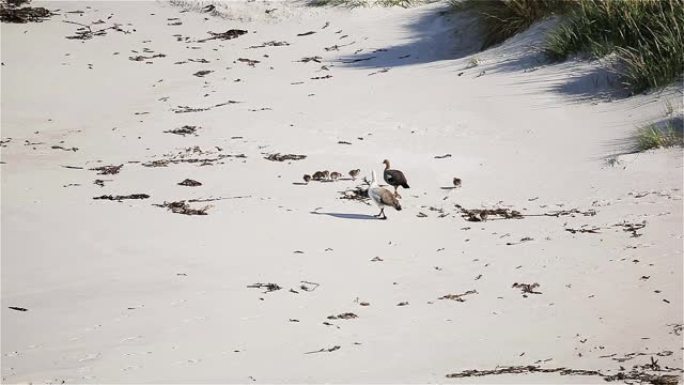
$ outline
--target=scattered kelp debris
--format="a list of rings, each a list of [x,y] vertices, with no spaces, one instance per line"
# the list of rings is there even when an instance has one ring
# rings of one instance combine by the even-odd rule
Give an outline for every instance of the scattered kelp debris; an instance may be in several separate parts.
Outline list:
[[[220,33],[215,33],[210,31],[206,32],[212,36],[204,39],[197,40],[198,43],[201,43],[212,40],[230,40],[241,36],[249,32],[245,30],[235,29],[231,29],[227,31]]]
[[[640,237],[642,234],[637,233],[637,231],[642,229],[647,226],[646,225],[647,222],[645,220],[640,223],[631,223],[624,221],[620,223],[613,225],[617,227],[622,227],[624,232],[630,232],[632,238]]]
[[[147,199],[151,197],[147,194],[131,194],[129,195],[104,195],[96,197],[93,197],[94,200],[107,200],[118,201],[134,199]]]
[[[178,185],[194,187],[197,186],[201,186],[202,184],[202,183],[192,179],[187,178],[189,179],[182,180],[184,181],[178,183]]]
[[[604,376],[601,372],[592,370],[586,370],[568,369],[563,367],[559,368],[541,368],[538,366],[529,365],[527,366],[514,366],[502,367],[492,370],[466,370],[445,375],[448,378],[456,378],[477,377],[493,375],[532,373],[552,373],[557,372],[563,375],[589,375]]]
[[[235,104],[239,103],[238,101],[230,100],[229,101],[217,104],[212,106],[206,107],[200,107],[178,106],[174,109],[172,109],[173,112],[178,113],[198,112],[210,110],[213,108],[219,107],[231,104]]]
[[[520,219],[524,217],[519,211],[505,208],[481,209],[467,209],[456,203],[455,207],[461,211],[461,216],[467,220],[467,221],[476,222],[484,221],[488,219],[493,216],[499,217],[499,219]]]
[[[324,75],[326,76],[312,77],[309,79],[313,80],[321,80],[328,79],[334,77],[331,75]]]
[[[299,33],[298,32],[297,36],[306,36],[311,35],[317,33],[314,31],[307,31],[309,32]]]
[[[197,126],[185,125],[183,126],[175,129],[169,130],[164,131],[164,133],[168,133],[185,136],[186,135],[195,135],[196,137]]]
[[[323,59],[321,56],[311,56],[309,57],[303,57],[302,59],[298,60],[298,62],[309,63],[307,62],[312,62],[321,63]]]
[[[574,209],[554,211],[542,214],[545,216],[552,216],[556,217],[565,216],[573,216],[574,218],[574,214],[577,214],[585,216],[594,216],[596,215],[596,211],[592,209],[586,210],[587,211],[582,211],[576,208],[572,208]],[[525,215],[528,216],[532,216],[530,215]]]
[[[200,70],[193,74],[193,76],[199,77],[203,77],[215,71],[209,70]]]
[[[523,294],[523,297],[527,297],[526,294],[541,294],[543,293],[534,290],[540,286],[540,284],[535,282],[531,284],[527,283],[517,283],[517,282],[512,285],[512,288],[515,288],[520,289]]]
[[[299,288],[304,291],[311,292],[317,289],[320,285],[319,283],[307,281],[300,281],[300,286]]]
[[[104,182],[107,181],[112,181],[111,179],[107,180],[99,179],[97,179],[92,183],[101,187],[103,187],[105,186]]]
[[[260,63],[260,61],[252,59],[246,58],[238,58],[237,61],[246,63],[250,66],[254,68],[256,64]]]
[[[155,206],[160,207],[164,207],[177,214],[190,215],[208,215],[207,210],[213,206],[208,205],[198,209],[197,208],[193,208],[187,203],[183,200],[183,201],[165,202],[161,204],[154,204]]]
[[[93,168],[89,169],[93,171],[98,171],[98,175],[111,175],[118,174],[123,166],[123,164],[117,166],[115,165],[110,165]]]
[[[106,35],[108,30],[112,30],[124,33],[125,34],[129,34],[132,32],[123,29],[120,24],[115,23],[111,26],[95,30],[92,29],[91,25],[84,24],[68,20],[63,20],[64,23],[74,24],[80,26],[76,31],[74,35],[66,36],[67,39],[76,40],[89,40],[96,36],[102,36]],[[92,24],[101,24],[96,22]]]
[[[170,164],[175,164],[186,163],[197,164],[200,166],[206,166],[215,164],[226,158],[246,158],[246,155],[242,154],[224,154],[217,151],[203,150],[198,146],[186,148],[176,153],[163,155],[164,158],[141,163],[143,167],[166,167]]]
[[[356,186],[354,189],[342,191],[340,199],[354,200],[362,202],[369,205],[371,204],[367,201],[371,200],[368,194],[368,186],[362,185],[360,186]]]
[[[280,290],[283,288],[282,287],[275,283],[256,283],[246,286],[249,288],[256,288],[263,289],[267,290],[263,293],[268,293],[274,291]]]
[[[289,46],[290,44],[286,41],[277,41],[273,40],[271,41],[265,42],[260,45],[252,46],[248,47],[252,49],[257,48],[262,48],[270,46]]]
[[[571,228],[565,228],[565,231],[567,231],[573,234],[578,233],[600,233],[600,228],[595,227],[591,228],[582,227],[582,228],[575,229]]]
[[[332,320],[338,319],[342,319],[345,320],[354,319],[358,318],[358,315],[355,314],[350,312],[345,312],[347,313],[344,313],[336,315],[331,315],[326,318]]]
[[[338,345],[336,345],[330,348],[323,348],[319,350],[315,351],[307,352],[303,354],[310,354],[326,352],[333,352],[342,348]]]
[[[202,58],[198,58],[200,59],[188,59],[189,62],[203,63],[204,64],[209,63],[211,62],[206,59]]]
[[[140,61],[150,60],[156,58],[161,58],[166,57],[166,55],[162,53],[158,53],[153,55],[147,56],[141,55],[133,56],[129,57],[129,60],[133,61],[142,62]]]
[[[14,310],[24,312],[28,311],[28,309],[22,307],[10,306],[7,308]]]
[[[293,154],[289,154],[273,153],[275,154],[270,154],[263,158],[272,161],[276,161],[280,162],[292,160],[296,161],[304,159],[308,156],[304,155]]]
[[[438,298],[440,300],[453,300],[459,302],[465,302],[465,299],[462,297],[473,294],[477,294],[479,293],[475,290],[469,290],[461,294],[448,294]]]
[[[13,4],[9,1],[0,3],[0,22],[11,23],[17,23],[40,22],[54,15],[54,13],[43,7],[19,7],[20,4]]]
[[[79,150],[77,147],[69,147],[71,148],[64,147],[60,145],[54,145],[50,147],[52,148],[50,149],[59,149],[65,151],[70,151],[75,152]]]
[[[370,56],[372,57],[363,58],[348,60],[342,60],[341,62],[345,64],[350,64],[365,61],[371,60],[377,58],[374,56]]]

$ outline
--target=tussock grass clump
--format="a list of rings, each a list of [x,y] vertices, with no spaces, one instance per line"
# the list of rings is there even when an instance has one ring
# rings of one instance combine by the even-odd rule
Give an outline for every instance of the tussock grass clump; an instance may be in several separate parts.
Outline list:
[[[485,32],[482,46],[483,50],[500,43],[520,32],[524,31],[537,21],[553,15],[565,12],[572,7],[572,0],[449,0],[454,11],[470,11],[475,13],[479,18]]]
[[[588,53],[592,56],[598,58],[615,53],[619,61],[624,82],[634,93],[664,86],[676,79],[684,72],[684,0],[575,0],[565,23],[550,35],[545,50],[549,57],[556,60],[563,60],[571,55],[579,53]]]
[[[372,6],[375,5],[387,7],[399,6],[406,8],[419,3],[423,0],[309,0],[308,3],[311,6],[341,6],[353,8],[358,7]]]
[[[673,123],[669,122],[663,125],[653,124],[639,128],[635,136],[635,150],[640,152],[652,149],[672,147],[684,145],[684,139],[682,135],[681,127],[677,128]]]

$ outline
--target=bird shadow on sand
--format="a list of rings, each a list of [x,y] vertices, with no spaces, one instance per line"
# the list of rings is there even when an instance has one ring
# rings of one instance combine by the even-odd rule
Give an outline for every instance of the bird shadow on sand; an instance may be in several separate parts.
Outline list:
[[[345,219],[368,220],[380,220],[380,218],[370,215],[362,214],[340,213],[318,212],[311,211],[311,214],[331,216],[337,218]]]

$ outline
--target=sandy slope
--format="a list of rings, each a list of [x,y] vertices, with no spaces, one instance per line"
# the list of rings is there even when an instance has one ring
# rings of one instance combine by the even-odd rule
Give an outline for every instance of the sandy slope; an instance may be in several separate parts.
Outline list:
[[[229,20],[156,2],[49,3],[62,14],[41,24],[2,25],[2,359],[2,382],[274,382],[603,382],[600,377],[541,375],[446,379],[447,374],[463,370],[535,364],[550,368],[596,369],[608,374],[656,359],[661,366],[682,368],[682,155],[680,149],[619,156],[636,126],[663,117],[667,99],[681,112],[681,88],[653,95],[625,98],[589,97],[609,91],[599,68],[582,62],[545,66],[535,48],[549,24],[542,24],[487,53],[476,53],[475,31],[466,19],[449,23],[438,4],[409,9],[311,9],[296,3],[229,3]],[[377,208],[338,197],[360,181],[300,184],[302,174],[322,170],[380,170],[384,157],[406,173],[412,189],[402,191],[404,211],[388,210],[389,221],[371,220]],[[520,219],[468,222],[460,216],[455,203],[470,209],[501,206],[536,215],[574,208],[597,215],[533,216]],[[185,163],[146,168],[142,164],[195,146],[208,153],[194,157],[245,154],[203,166]],[[204,217],[179,215],[152,205],[170,200],[219,198]],[[64,20],[90,23],[100,19],[102,29],[118,22],[127,33],[112,30],[86,41],[64,39],[79,27]],[[151,199],[116,202],[91,199],[102,194],[148,193]],[[195,42],[233,27],[250,31],[235,40]],[[305,160],[279,163],[262,159],[272,152],[306,154]],[[231,100],[240,102],[200,112],[173,113],[178,106],[208,107]],[[523,297],[514,282],[539,283],[539,293]],[[200,126],[196,137],[163,133],[185,125]],[[124,164],[119,175],[100,175],[88,168]],[[268,294],[247,285],[274,282],[283,288]],[[618,223],[647,223],[634,237]],[[355,312],[357,319],[328,321],[327,316]],[[128,57],[158,53],[166,55],[137,63]],[[272,40],[289,42],[288,46],[249,48]],[[472,290],[461,302],[437,298]],[[186,177],[201,181],[199,188],[176,185]],[[462,178],[463,188],[445,191],[454,176]],[[321,56],[323,63],[297,61],[306,56]],[[301,290],[301,280],[319,283],[318,287]],[[599,233],[569,233],[584,226]],[[201,70],[215,71],[201,78],[192,75]],[[261,61],[252,67],[238,57]],[[304,353],[340,346],[332,352]],[[465,70],[474,57],[481,64]],[[352,43],[336,51],[323,48]],[[209,62],[173,63],[202,58]],[[104,188],[92,183],[104,178]]]

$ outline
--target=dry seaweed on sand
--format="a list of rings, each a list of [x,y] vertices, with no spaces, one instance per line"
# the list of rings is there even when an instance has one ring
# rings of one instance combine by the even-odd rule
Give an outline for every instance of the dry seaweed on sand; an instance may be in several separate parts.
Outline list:
[[[525,366],[516,366],[498,367],[492,370],[466,370],[445,375],[448,378],[459,378],[478,377],[494,375],[511,374],[552,373],[557,373],[562,376],[566,375],[585,376],[601,376],[605,382],[624,381],[637,381],[640,383],[650,383],[656,385],[674,385],[679,383],[680,376],[667,374],[651,374],[637,369],[633,369],[629,372],[619,372],[613,375],[608,375],[596,370],[572,369],[563,367],[555,368],[541,368],[538,366],[529,365]]]
[[[237,61],[246,63],[250,66],[254,68],[256,64],[260,63],[260,61],[252,59],[246,58],[238,58]]]
[[[599,233],[601,232],[597,231],[601,229],[596,227],[592,228],[583,228],[585,227],[576,229],[570,228],[565,228],[565,231],[567,231],[573,234],[578,233]]]
[[[307,31],[309,32],[299,33],[298,32],[297,36],[306,36],[311,35],[317,33],[314,31]]]
[[[51,146],[51,149],[59,149],[65,151],[71,151],[75,152],[79,150],[78,149],[77,147],[72,147],[70,148],[64,147],[60,145],[55,145]]]
[[[191,134],[196,135],[197,127],[198,126],[185,125],[183,126],[175,129],[169,130],[164,131],[164,133],[168,133],[185,136],[185,135],[189,135]]]
[[[519,211],[510,209],[503,208],[483,209],[467,209],[456,203],[455,207],[461,211],[461,216],[467,220],[467,221],[476,222],[484,221],[493,217],[499,217],[499,219],[520,219],[524,217]]]
[[[146,199],[151,197],[147,194],[131,194],[129,195],[104,195],[96,197],[93,197],[94,200],[112,200],[119,201],[131,199]]]
[[[246,286],[249,288],[256,288],[263,289],[267,290],[263,293],[268,293],[274,291],[280,290],[283,288],[282,287],[275,283],[262,283],[258,282],[260,283],[256,283]]]
[[[623,227],[623,231],[631,233],[631,237],[639,237],[643,234],[639,234],[637,231],[642,229],[647,226],[646,225],[646,221],[642,221],[641,223],[632,223],[624,221],[621,223],[619,223],[613,226],[622,227]]]
[[[340,319],[346,320],[359,318],[357,317],[359,316],[355,314],[350,312],[346,312],[338,315],[331,315],[326,318],[331,320]]]
[[[271,41],[265,42],[260,45],[251,46],[248,48],[252,49],[257,48],[262,48],[270,46],[289,46],[290,44],[286,41],[277,41],[273,40]]]
[[[245,30],[233,29],[228,30],[228,31],[220,33],[210,32],[212,31],[206,32],[212,36],[204,39],[197,40],[198,43],[202,43],[211,40],[230,40],[241,36],[249,32]]]
[[[18,7],[19,3],[14,4],[8,1],[6,6],[4,1],[0,6],[0,22],[11,23],[17,23],[40,22],[56,14],[43,7]]]
[[[321,56],[313,56],[309,57],[304,57],[296,62],[300,62],[307,63],[312,61],[317,63],[321,63],[323,59]]]
[[[209,70],[200,70],[193,74],[194,76],[199,77],[204,77],[204,76],[209,74],[215,71]]]
[[[142,166],[147,167],[166,167],[170,164],[190,163],[202,166],[212,165],[216,163],[220,163],[221,160],[228,158],[246,158],[246,155],[242,154],[224,154],[209,150],[208,151],[202,150],[198,145],[193,147],[188,147],[174,154],[164,154],[162,159],[158,159],[142,163]]]
[[[477,294],[479,293],[475,290],[469,290],[461,294],[448,294],[438,298],[440,300],[453,300],[459,302],[465,302],[464,296],[473,294]]]
[[[165,202],[162,204],[154,204],[155,206],[160,207],[165,207],[174,213],[178,214],[189,215],[208,215],[207,210],[213,206],[209,205],[199,208],[193,208],[187,203],[183,200],[184,201]]]
[[[516,288],[520,289],[523,294],[542,294],[542,292],[535,291],[535,289],[539,287],[539,283],[534,283],[530,284],[526,283],[517,283],[517,282],[512,285],[512,288]]]
[[[118,174],[123,166],[123,164],[117,166],[113,165],[110,165],[93,168],[89,169],[94,171],[98,171],[98,175],[111,175]]]
[[[192,179],[186,179],[181,182],[178,183],[178,185],[194,187],[197,186],[201,186],[202,184],[202,183]]]
[[[147,56],[141,55],[133,56],[129,57],[129,60],[134,61],[139,61],[137,62],[148,60],[155,58],[161,58],[166,57],[166,55],[162,53],[158,53],[153,55]]]
[[[273,153],[275,154],[270,154],[263,158],[272,161],[276,161],[280,162],[292,160],[301,160],[306,158],[308,156],[304,155],[292,154],[287,154]]]
[[[354,189],[342,191],[340,199],[353,200],[359,201],[369,205],[371,204],[367,201],[371,200],[368,194],[368,187],[362,185],[354,188]]]
[[[515,366],[501,367],[491,370],[466,370],[445,375],[448,378],[456,378],[477,377],[493,375],[509,374],[536,373],[552,373],[557,372],[563,375],[591,375],[604,376],[601,372],[590,370],[585,370],[569,369],[561,367],[562,368],[541,368],[538,366],[529,365],[527,366]]]
[[[342,348],[338,345],[336,345],[331,348],[323,348],[319,350],[316,351],[306,352],[303,354],[309,354],[325,352],[333,352]]]
[[[197,107],[181,106],[182,105],[177,106],[177,108],[171,110],[176,113],[177,113],[200,112],[210,110],[213,108],[219,107],[231,104],[235,104],[239,103],[238,101],[230,100],[229,101],[221,103],[216,104],[212,106],[206,107]]]

